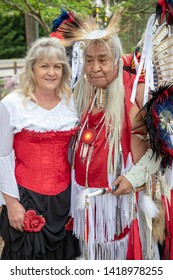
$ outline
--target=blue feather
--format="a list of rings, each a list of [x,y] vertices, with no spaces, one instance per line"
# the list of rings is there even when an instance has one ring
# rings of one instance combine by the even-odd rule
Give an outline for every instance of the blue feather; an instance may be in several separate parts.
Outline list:
[[[61,9],[61,13],[60,16],[53,20],[52,25],[52,32],[55,32],[60,25],[62,24],[62,22],[70,17],[68,13],[68,12],[63,9]]]

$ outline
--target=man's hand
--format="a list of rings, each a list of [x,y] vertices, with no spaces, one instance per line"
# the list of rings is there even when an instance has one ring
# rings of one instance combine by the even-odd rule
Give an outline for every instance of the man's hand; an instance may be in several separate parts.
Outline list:
[[[132,184],[123,176],[119,176],[112,184],[114,187],[114,185],[116,186],[117,184],[118,188],[116,189],[117,190],[111,193],[118,196],[119,195],[121,195],[128,194],[132,192],[133,191],[137,192],[142,191],[146,188],[145,182],[143,185],[142,185],[134,189],[133,188]]]
[[[128,194],[132,192],[133,191],[133,187],[129,181],[123,176],[119,176],[112,184],[113,185],[118,185],[118,189],[117,187],[116,191],[115,191],[111,193],[117,196],[120,195]]]

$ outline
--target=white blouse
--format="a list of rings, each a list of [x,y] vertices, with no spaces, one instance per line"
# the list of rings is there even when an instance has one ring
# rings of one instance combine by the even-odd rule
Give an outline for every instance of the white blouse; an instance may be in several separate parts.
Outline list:
[[[16,180],[14,171],[15,167],[15,156],[13,148],[13,142],[14,134],[18,133],[23,129],[32,130],[41,132],[52,131],[67,131],[73,128],[77,125],[78,119],[74,104],[73,95],[68,103],[66,103],[66,98],[63,94],[61,100],[52,110],[47,110],[37,105],[33,102],[29,100],[25,100],[25,97],[21,94],[17,92],[12,92],[2,99],[0,103],[0,205],[5,204],[3,197],[2,192],[19,199],[19,194]]]

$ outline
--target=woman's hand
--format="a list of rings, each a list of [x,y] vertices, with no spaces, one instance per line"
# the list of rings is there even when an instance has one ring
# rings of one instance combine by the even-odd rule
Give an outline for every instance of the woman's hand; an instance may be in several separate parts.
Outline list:
[[[9,222],[12,227],[17,230],[23,231],[23,223],[25,215],[25,211],[26,212],[24,208],[18,200],[17,198],[11,197],[5,194],[4,195],[4,196],[6,203],[7,210]]]

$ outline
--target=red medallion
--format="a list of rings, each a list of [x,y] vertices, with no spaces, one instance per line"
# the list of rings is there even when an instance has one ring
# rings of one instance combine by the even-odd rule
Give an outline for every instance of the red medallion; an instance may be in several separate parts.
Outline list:
[[[84,144],[91,144],[94,140],[96,136],[96,133],[94,129],[85,129],[82,134],[81,139]]]

